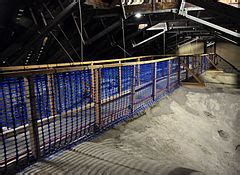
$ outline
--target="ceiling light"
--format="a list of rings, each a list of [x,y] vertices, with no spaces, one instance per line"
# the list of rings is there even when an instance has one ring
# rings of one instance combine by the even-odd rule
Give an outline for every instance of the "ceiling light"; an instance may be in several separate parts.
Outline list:
[[[147,27],[149,25],[147,24],[139,24],[138,29],[142,30],[143,29]]]
[[[142,16],[142,14],[140,13],[136,13],[135,16],[137,18],[141,18]]]

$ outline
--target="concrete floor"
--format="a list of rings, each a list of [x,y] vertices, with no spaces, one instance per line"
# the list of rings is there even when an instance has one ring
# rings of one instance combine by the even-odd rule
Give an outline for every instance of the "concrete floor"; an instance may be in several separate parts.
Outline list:
[[[222,82],[218,82],[223,79],[218,77],[225,76],[223,73],[208,72],[203,76],[209,86],[205,88],[187,88],[181,87],[172,94],[166,97],[162,100],[154,107],[146,111],[146,114],[134,120],[120,125],[110,130],[91,142],[87,142],[79,145],[70,150],[65,151],[48,159],[35,164],[19,174],[37,173],[42,174],[113,174],[167,174],[171,175],[178,174],[220,174],[225,175],[229,174],[236,175],[240,175],[240,89],[236,89],[233,78],[227,78]]]

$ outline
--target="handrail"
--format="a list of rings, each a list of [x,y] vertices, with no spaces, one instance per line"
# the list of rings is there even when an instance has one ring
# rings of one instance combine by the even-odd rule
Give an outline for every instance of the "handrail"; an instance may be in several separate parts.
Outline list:
[[[16,66],[0,67],[0,72],[11,71],[29,70],[38,69],[47,69],[64,67],[75,66],[82,66],[99,64],[106,63],[112,63],[121,61],[121,62],[134,60],[146,58],[151,59],[155,57],[164,57],[183,56],[200,56],[209,55],[207,54],[180,54],[182,55],[176,54],[170,54],[166,55],[155,55],[139,56],[135,57],[123,58],[108,60],[104,60],[90,61],[82,62],[64,63],[50,64],[36,65],[20,66]],[[212,54],[211,52],[210,54]]]
[[[73,71],[87,69],[105,68],[114,67],[118,67],[134,65],[148,64],[149,63],[161,62],[174,59],[178,56],[184,57],[189,56],[202,56],[211,55],[213,53],[209,54],[192,54],[170,55],[166,55],[171,57],[156,59],[153,58],[167,56],[165,55],[159,55],[143,56],[127,58],[110,60],[104,60],[94,61],[82,62],[68,63],[52,64],[40,65],[20,66],[4,67],[0,67],[0,77],[12,77],[27,76],[45,74],[51,74],[56,73]],[[152,59],[145,61],[141,61],[141,59],[145,59],[143,58]],[[132,60],[137,60],[134,62],[123,62],[126,61],[130,61]],[[104,64],[99,64],[101,63],[106,63]],[[113,63],[116,62],[118,63]]]
[[[65,67],[59,67],[43,69],[35,69],[15,71],[7,71],[0,73],[0,77],[12,77],[27,76],[44,74],[48,74],[66,72],[79,70],[88,69],[107,68],[121,67],[126,66],[137,65],[153,63],[158,62],[163,62],[163,61],[175,59],[177,57],[168,57],[170,58],[165,58],[153,60],[145,61],[128,62],[122,63],[113,63],[109,64],[93,65],[95,64],[83,66]]]

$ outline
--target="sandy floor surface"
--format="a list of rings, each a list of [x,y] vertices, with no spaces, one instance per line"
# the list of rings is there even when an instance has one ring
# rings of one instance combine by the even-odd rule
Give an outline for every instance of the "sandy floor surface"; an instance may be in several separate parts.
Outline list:
[[[220,82],[222,75],[214,73],[207,75],[208,87],[202,88],[190,88],[182,87],[178,89],[170,95],[164,98],[152,108],[147,110],[145,114],[134,120],[122,124],[106,132],[91,142],[86,142],[49,159],[38,163],[27,169],[25,173],[32,173],[49,174],[53,173],[62,174],[144,174],[168,174],[170,175],[183,174],[236,175],[240,175],[240,89],[236,89],[231,87],[232,78],[226,78],[224,82]]]
[[[151,109],[147,110],[145,115],[135,120],[119,126],[107,132],[95,140],[96,143],[119,150],[127,154],[132,156],[154,160],[163,166],[184,167],[196,170],[208,174],[240,174],[240,150],[239,146],[240,142],[240,90],[235,90],[227,88],[214,88],[192,89],[182,87],[169,96],[159,102],[156,106]]]

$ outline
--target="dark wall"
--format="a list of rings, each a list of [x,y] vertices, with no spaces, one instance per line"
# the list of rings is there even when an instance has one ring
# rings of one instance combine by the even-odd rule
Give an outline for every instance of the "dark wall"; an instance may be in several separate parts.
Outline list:
[[[217,42],[216,49],[216,53],[227,60],[228,61],[232,64],[239,69],[240,69],[240,46],[235,45],[228,42]]]

